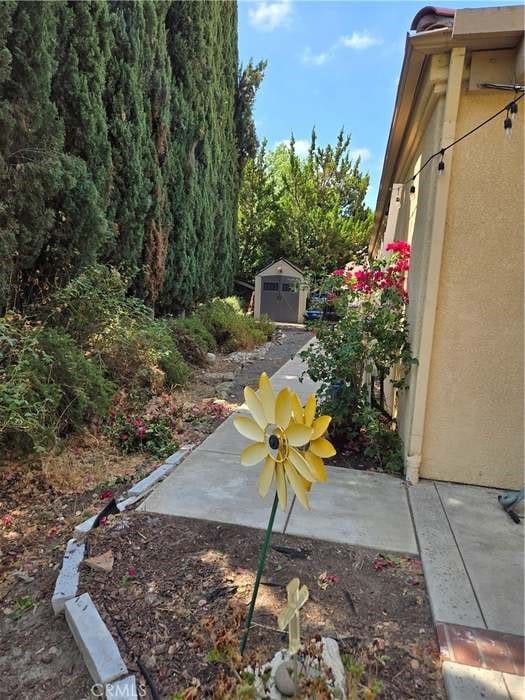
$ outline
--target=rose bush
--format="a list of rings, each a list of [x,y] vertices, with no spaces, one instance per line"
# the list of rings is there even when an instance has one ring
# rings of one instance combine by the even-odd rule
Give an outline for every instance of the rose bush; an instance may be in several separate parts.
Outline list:
[[[416,362],[411,353],[406,315],[408,299],[405,283],[410,261],[410,245],[402,241],[387,244],[387,256],[360,264],[350,263],[344,268],[335,270],[324,283],[324,291],[331,295],[339,319],[335,324],[322,320],[313,323],[318,341],[301,354],[308,364],[307,374],[315,381],[320,382],[319,394],[323,412],[333,415],[335,436],[344,441],[360,441],[365,454],[373,459],[380,467],[393,471],[402,470],[402,452],[394,421],[387,415],[385,404],[385,383],[387,379],[398,389],[405,387],[411,365]]]

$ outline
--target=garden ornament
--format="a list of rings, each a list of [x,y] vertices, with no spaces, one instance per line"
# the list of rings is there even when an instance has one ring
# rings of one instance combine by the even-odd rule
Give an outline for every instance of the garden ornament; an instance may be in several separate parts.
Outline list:
[[[251,416],[237,416],[233,423],[239,432],[254,442],[242,451],[240,461],[245,467],[263,463],[258,482],[258,489],[261,497],[265,497],[274,481],[276,490],[264,541],[260,553],[253,593],[247,617],[245,630],[241,643],[241,655],[244,651],[250,628],[260,581],[265,563],[278,504],[284,512],[287,504],[289,486],[304,507],[309,508],[308,492],[313,481],[326,481],[326,475],[320,454],[324,452],[335,454],[333,447],[322,436],[331,420],[327,416],[320,422],[314,421],[316,401],[308,403],[308,416],[295,395],[289,388],[283,388],[276,394],[266,373],[260,375],[258,391],[245,386],[244,397]],[[300,449],[308,446],[306,452]]]
[[[514,510],[515,506],[525,499],[525,488],[518,492],[510,491],[498,496],[498,501],[509,516],[516,524],[521,522],[519,515]]]
[[[287,584],[287,605],[278,616],[278,627],[282,632],[288,626],[289,648],[290,657],[296,654],[300,647],[300,632],[299,611],[307,601],[309,597],[309,593],[308,588],[304,585],[300,587],[300,583],[298,578],[294,578]]]
[[[331,421],[331,417],[325,415],[315,419],[316,408],[317,408],[315,395],[310,395],[303,409],[297,396],[293,393],[292,400],[292,415],[297,422],[304,423],[313,427],[313,433],[310,442],[303,448],[305,452],[305,456],[318,481],[327,482],[327,473],[324,466],[323,457],[329,457],[334,456],[336,452],[331,443],[323,437]],[[294,494],[289,511],[287,515],[282,534],[286,533],[287,528],[295,503],[296,498]],[[307,487],[308,492],[311,487],[311,482]]]

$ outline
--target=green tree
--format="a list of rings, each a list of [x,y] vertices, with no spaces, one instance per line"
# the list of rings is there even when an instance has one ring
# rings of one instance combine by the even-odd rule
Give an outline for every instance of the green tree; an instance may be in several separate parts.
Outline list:
[[[283,255],[318,279],[333,268],[343,265],[351,258],[364,254],[372,221],[372,214],[364,203],[369,181],[368,175],[361,173],[359,159],[353,160],[350,154],[350,137],[341,130],[334,145],[318,148],[316,133],[313,129],[308,154],[304,158],[297,154],[293,135],[288,145],[282,144],[267,155],[261,146],[257,157],[248,162],[245,168],[239,210],[239,233],[244,276],[250,277],[264,264]]]
[[[250,65],[238,85],[237,3],[159,1],[113,2],[94,0],[45,3],[8,0],[0,5],[0,308],[25,305],[47,295],[89,264],[106,261],[120,269],[129,281],[129,290],[160,310],[172,312],[190,308],[198,301],[230,292],[237,267],[237,209],[241,163],[256,141],[250,108],[263,70]]]

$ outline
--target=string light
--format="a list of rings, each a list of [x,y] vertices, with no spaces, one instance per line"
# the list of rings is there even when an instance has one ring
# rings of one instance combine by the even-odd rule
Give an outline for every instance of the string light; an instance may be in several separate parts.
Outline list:
[[[506,113],[506,117],[504,121],[504,127],[506,136],[510,137],[512,132],[512,121],[516,118],[518,111],[518,101],[522,99],[525,95],[524,88],[521,86],[513,86],[515,92],[521,91],[521,93],[494,114],[467,132],[447,146],[442,148],[427,159],[415,174],[402,184],[407,186],[410,182],[414,183],[415,179],[437,156],[442,156],[438,166],[438,170],[443,173],[445,166],[443,157],[445,152],[492,121],[499,116]],[[410,195],[415,195],[415,187],[413,183],[410,188]]]
[[[504,129],[506,137],[509,138],[511,137],[512,131],[513,122],[510,116],[510,106],[508,110],[507,108],[507,113],[506,117],[504,121]]]
[[[438,164],[438,170],[439,172],[443,172],[445,168],[444,157],[445,150],[443,149],[441,149],[441,159],[439,163]]]

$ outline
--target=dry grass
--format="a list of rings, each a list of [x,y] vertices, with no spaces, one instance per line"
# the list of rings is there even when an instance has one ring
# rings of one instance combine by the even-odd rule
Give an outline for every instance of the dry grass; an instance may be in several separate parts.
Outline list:
[[[105,435],[96,435],[86,432],[71,437],[64,442],[59,450],[44,455],[41,459],[42,472],[46,481],[56,492],[65,493],[79,493],[93,488],[103,483],[112,483],[117,479],[133,476],[145,461],[145,454],[124,455]],[[147,461],[151,463],[151,457]]]

